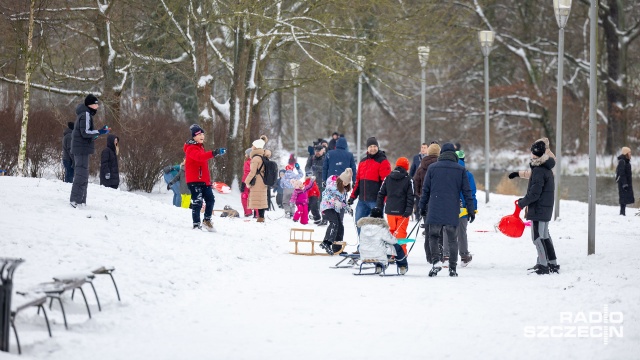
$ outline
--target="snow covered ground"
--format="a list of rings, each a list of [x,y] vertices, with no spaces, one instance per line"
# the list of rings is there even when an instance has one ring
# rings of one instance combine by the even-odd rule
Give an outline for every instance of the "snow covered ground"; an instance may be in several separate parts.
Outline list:
[[[265,225],[242,219],[215,218],[218,234],[191,230],[190,210],[174,208],[168,193],[136,194],[89,185],[87,209],[69,208],[70,184],[47,179],[0,177],[0,257],[19,257],[27,260],[15,271],[15,289],[20,290],[50,280],[51,276],[113,264],[123,301],[119,303],[108,277],[99,277],[94,281],[104,310],[98,312],[92,293],[87,292],[94,317],[89,320],[80,297],[65,299],[70,328],[65,331],[58,305],[51,312],[53,338],[48,338],[43,318],[30,310],[21,312],[16,322],[23,347],[22,359],[355,359],[378,358],[422,359],[430,358],[517,359],[636,359],[640,350],[640,251],[640,216],[619,217],[617,207],[597,206],[596,255],[587,256],[587,204],[570,201],[561,202],[563,218],[550,224],[562,274],[545,276],[527,275],[526,269],[535,263],[535,251],[528,234],[516,240],[494,232],[494,224],[512,211],[515,197],[492,194],[488,206],[481,202],[476,222],[469,226],[470,249],[475,257],[469,268],[459,268],[459,278],[450,278],[443,272],[436,278],[427,277],[429,267],[424,258],[423,241],[419,240],[409,257],[409,273],[404,277],[353,276],[353,269],[330,269],[340,258],[323,256],[309,257],[290,255],[289,230],[294,223],[281,217],[281,211],[269,212]],[[238,193],[216,196],[216,209],[228,204],[240,210]],[[353,246],[357,244],[352,218],[345,216],[346,237]],[[0,353],[0,359],[18,358],[13,333],[11,354]],[[605,346],[601,327],[609,326],[613,335]],[[325,228],[315,228],[314,239],[321,239]],[[607,321],[600,319],[606,305],[610,316]]]

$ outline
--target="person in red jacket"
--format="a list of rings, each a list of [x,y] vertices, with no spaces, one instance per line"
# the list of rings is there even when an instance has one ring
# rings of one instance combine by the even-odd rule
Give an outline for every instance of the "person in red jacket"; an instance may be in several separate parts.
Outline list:
[[[360,218],[369,216],[372,209],[376,207],[378,193],[384,180],[391,173],[391,166],[384,152],[379,150],[377,139],[373,136],[366,140],[367,154],[360,162],[357,168],[355,185],[347,204],[352,205],[355,200],[360,197],[355,212],[355,219],[356,225]],[[358,235],[361,229],[358,226]]]
[[[320,225],[322,220],[319,209],[321,193],[316,181],[314,181],[313,185],[308,193],[308,207],[312,214],[315,225]],[[306,175],[307,177],[304,183],[305,186],[309,184],[311,180],[310,178],[313,177],[313,173],[308,171]]]
[[[203,229],[200,220],[200,211],[204,199],[205,203],[205,208],[203,224],[205,229],[209,231],[214,231],[211,219],[215,198],[212,191],[208,160],[218,156],[222,155],[226,152],[226,148],[219,148],[212,151],[205,151],[203,143],[204,141],[204,130],[196,124],[190,126],[192,138],[185,143],[183,149],[185,153],[185,176],[187,184],[191,193],[191,205],[192,211],[193,229]]]
[[[257,217],[257,212],[253,211],[254,210],[248,208],[248,201],[250,190],[245,184],[246,177],[250,172],[250,168],[251,160],[249,156],[252,149],[250,148],[245,151],[245,161],[243,167],[243,174],[240,185],[241,199],[242,206],[244,211],[244,216],[248,217],[254,214],[254,217]]]

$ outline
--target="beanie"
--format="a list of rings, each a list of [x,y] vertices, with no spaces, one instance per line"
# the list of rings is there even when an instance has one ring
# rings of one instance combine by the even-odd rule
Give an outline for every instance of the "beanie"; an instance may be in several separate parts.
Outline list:
[[[249,157],[252,150],[253,149],[249,148],[245,150],[245,154],[248,158]]]
[[[92,94],[88,94],[84,101],[84,104],[88,107],[89,105],[98,104],[98,98]]]
[[[442,146],[441,150],[441,154],[448,151],[453,152],[455,152],[455,146],[451,143],[446,143]]]
[[[379,146],[377,139],[375,137],[371,137],[366,140],[366,146],[367,148],[372,145],[375,145],[376,147],[380,147]]]
[[[74,124],[75,126],[74,122],[68,122],[67,124],[68,128],[72,130],[74,129]]]
[[[288,164],[294,165],[296,162],[296,160],[294,154],[290,154],[289,161],[288,159]]]
[[[256,139],[252,144],[255,148],[259,149],[263,149],[265,145],[265,144],[264,140],[260,139]]]
[[[456,154],[459,159],[463,159],[465,158],[465,154],[463,150],[458,150],[455,152]]]
[[[542,141],[536,141],[531,147],[531,153],[536,156],[539,157],[543,156],[546,150],[546,146],[544,142]]]
[[[346,168],[339,176],[345,186],[351,183],[353,173],[351,168]]]
[[[198,125],[196,124],[192,124],[190,127],[190,129],[192,137],[195,137],[196,135],[203,134],[205,133],[203,129]]]
[[[370,216],[374,218],[383,218],[383,214],[381,209],[376,207],[372,209],[371,208]]]
[[[622,155],[625,155],[630,154],[631,151],[629,147],[622,147],[621,152]]]
[[[401,167],[408,171],[410,166],[409,161],[406,157],[401,157],[399,158],[398,158],[395,164],[396,167]]]
[[[436,156],[440,154],[440,152],[441,148],[440,148],[439,144],[435,143],[431,144],[430,144],[427,150],[427,155],[434,155]]]

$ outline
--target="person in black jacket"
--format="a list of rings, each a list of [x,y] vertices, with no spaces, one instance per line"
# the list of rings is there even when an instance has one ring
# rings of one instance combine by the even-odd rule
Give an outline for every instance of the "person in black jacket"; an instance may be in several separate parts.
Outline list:
[[[537,250],[537,264],[529,269],[538,274],[549,274],[550,272],[559,273],[559,268],[554,247],[549,232],[549,223],[552,217],[554,202],[554,175],[552,170],[555,165],[555,160],[546,153],[546,146],[544,141],[536,141],[531,147],[532,158],[530,164],[531,172],[526,195],[518,200],[517,205],[522,209],[527,206],[526,219],[532,221],[531,232],[533,242]]]
[[[67,126],[68,127],[64,129],[63,134],[62,149],[63,147],[63,165],[65,169],[64,178],[64,183],[72,183],[74,175],[74,169],[73,156],[71,152],[72,133],[74,128],[74,122],[68,122]]]
[[[616,171],[616,181],[618,185],[620,210],[620,215],[626,216],[625,210],[627,204],[633,204],[635,201],[633,190],[631,173],[631,166],[630,162],[631,156],[631,150],[627,147],[623,147],[621,150],[621,154],[618,158],[619,162]]]
[[[71,152],[74,157],[74,177],[70,197],[70,204],[73,208],[77,208],[81,204],[86,205],[86,201],[89,175],[89,155],[94,154],[95,150],[95,146],[94,141],[97,137],[108,133],[110,129],[106,125],[102,128],[98,130],[94,129],[94,125],[93,118],[97,112],[99,105],[98,99],[94,95],[90,94],[85,98],[83,103],[78,105],[76,109],[77,118],[72,135]]]
[[[382,184],[378,193],[376,207],[380,209],[384,206],[384,213],[387,214],[387,221],[389,226],[389,230],[393,236],[399,239],[407,237],[407,227],[413,210],[414,198],[414,191],[413,180],[407,171],[409,168],[409,160],[404,157],[400,157],[395,164],[395,168],[385,179]],[[400,245],[407,254],[406,244]]]
[[[445,143],[441,149],[441,153],[437,162],[430,165],[425,175],[420,202],[420,215],[427,217],[429,248],[427,248],[427,257],[433,266],[428,276],[435,276],[443,268],[441,263],[442,257],[440,245],[443,239],[443,234],[446,230],[449,245],[449,276],[458,277],[456,270],[458,255],[457,228],[459,224],[460,204],[460,193],[464,197],[470,224],[475,220],[475,208],[466,169],[458,164],[458,158],[455,153],[455,146],[451,143]]]
[[[100,181],[100,185],[112,188],[117,189],[120,181],[119,176],[118,156],[119,152],[119,138],[114,135],[108,135],[107,139],[107,143],[101,154]]]

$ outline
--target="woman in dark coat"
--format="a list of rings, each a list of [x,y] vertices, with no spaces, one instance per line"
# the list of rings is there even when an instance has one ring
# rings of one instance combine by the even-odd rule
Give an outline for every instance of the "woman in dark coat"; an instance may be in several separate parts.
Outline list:
[[[100,185],[112,188],[117,189],[119,185],[119,169],[117,156],[119,152],[119,138],[114,135],[108,135],[107,140],[107,145],[101,154],[100,179]]]
[[[627,204],[633,204],[635,201],[632,184],[631,169],[630,159],[631,157],[630,148],[626,147],[622,147],[621,154],[618,158],[619,162],[616,171],[616,181],[618,185],[620,210],[620,215],[626,216],[625,212]]]

